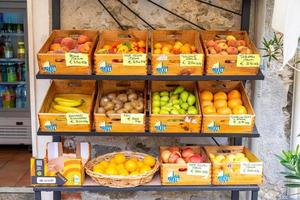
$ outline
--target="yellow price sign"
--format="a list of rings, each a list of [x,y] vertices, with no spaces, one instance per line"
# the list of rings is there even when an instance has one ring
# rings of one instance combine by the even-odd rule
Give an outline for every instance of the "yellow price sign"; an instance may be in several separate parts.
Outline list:
[[[121,123],[124,124],[143,124],[144,122],[144,114],[136,114],[126,113],[122,113],[121,116]]]
[[[84,113],[66,113],[67,124],[70,125],[79,125],[90,124],[89,115],[90,114]]]
[[[237,57],[237,67],[259,67],[260,63],[260,55],[258,54],[238,54]]]
[[[190,66],[203,66],[203,54],[180,54],[180,65],[181,67]]]
[[[65,56],[66,66],[89,66],[89,63],[88,54],[78,53],[65,53]]]
[[[146,58],[146,54],[123,54],[123,65],[128,66],[146,66],[147,61]]]
[[[229,121],[229,125],[232,126],[248,126],[252,125],[252,121],[253,117],[252,115],[245,114],[243,115],[230,115]]]

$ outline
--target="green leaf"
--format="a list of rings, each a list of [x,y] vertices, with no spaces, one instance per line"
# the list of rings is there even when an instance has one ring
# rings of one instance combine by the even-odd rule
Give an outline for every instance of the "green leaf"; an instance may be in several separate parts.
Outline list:
[[[300,176],[290,175],[286,175],[285,178],[289,179],[293,179],[300,180]]]
[[[300,184],[292,183],[288,184],[286,184],[284,185],[290,188],[296,188],[300,187]]]

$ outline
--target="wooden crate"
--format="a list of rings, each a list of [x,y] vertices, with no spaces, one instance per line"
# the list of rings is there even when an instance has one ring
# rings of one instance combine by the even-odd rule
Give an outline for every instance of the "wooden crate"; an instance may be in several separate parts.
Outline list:
[[[90,80],[54,80],[51,85],[44,100],[41,108],[38,114],[40,126],[41,131],[50,131],[57,132],[61,131],[72,132],[79,132],[90,131],[92,126],[92,113],[94,106],[94,99],[96,95],[96,81]],[[83,104],[79,108],[84,111],[84,115],[88,115],[88,121],[85,117],[86,122],[83,124],[72,124],[67,122],[67,113],[60,113],[57,111],[53,110],[52,106],[54,98],[60,96],[65,95],[62,97],[76,97],[80,95],[86,95]]]
[[[199,81],[198,84],[199,95],[204,90],[208,90],[214,93],[221,91],[226,92],[226,93],[236,88],[241,93],[241,97],[243,104],[246,108],[249,113],[244,115],[219,115],[221,114],[208,115],[203,113],[203,119],[201,131],[203,133],[252,133],[254,127],[255,119],[255,114],[253,108],[244,88],[242,82],[238,81]],[[244,125],[243,124],[237,125],[231,125],[230,120],[238,116],[240,116],[240,120],[246,119],[250,120],[250,124]]]
[[[99,85],[99,91],[97,99],[95,104],[94,115],[95,127],[97,132],[145,132],[146,110],[146,90],[147,92],[145,81],[115,81],[111,80],[107,81],[103,80]],[[100,106],[100,100],[102,96],[112,92],[124,91],[130,88],[140,92],[144,92],[144,105],[143,120],[143,124],[135,124],[121,123],[121,114],[104,114],[98,113],[98,109]]]
[[[167,132],[176,133],[199,133],[201,126],[202,121],[200,105],[199,99],[197,94],[197,90],[196,83],[192,81],[152,81],[151,84],[150,103],[149,107],[150,115],[150,131],[154,133],[169,133]],[[199,113],[196,115],[188,115],[190,114],[182,115],[152,114],[152,107],[151,109],[152,96],[151,96],[153,92],[168,91],[174,90],[177,86],[182,86],[190,92],[193,92],[196,98],[196,103],[195,107],[198,109]]]
[[[54,30],[40,50],[37,55],[39,68],[39,72],[42,74],[73,74],[90,75],[92,72],[92,64],[93,54],[98,38],[98,32],[89,30]],[[88,36],[92,41],[92,48],[88,54],[84,53],[75,53],[80,56],[83,55],[88,55],[88,60],[87,64],[82,64],[85,66],[79,66],[72,64],[71,66],[67,66],[66,57],[67,53],[48,53],[51,45],[55,39],[65,37],[73,37],[75,38],[82,34]]]
[[[160,160],[160,177],[162,185],[210,185],[211,183],[211,164],[207,155],[206,154],[204,150],[198,146],[186,146],[193,149],[195,153],[199,153],[204,154],[207,156],[207,159],[205,163],[198,163],[192,164],[193,166],[190,164],[179,164],[163,163],[161,157]],[[199,174],[188,174],[188,168],[198,168],[196,169],[203,171]],[[160,156],[163,150],[168,149],[168,147],[160,147]]]
[[[131,31],[112,30],[114,31],[101,31],[100,38],[98,42],[94,56],[94,70],[97,75],[147,75],[147,70],[148,48],[148,31],[129,30]],[[112,44],[118,41],[122,42],[129,41],[135,41],[137,40],[141,40],[145,41],[146,45],[146,53],[144,54],[146,58],[146,63],[143,65],[127,65],[123,64],[123,56],[126,54],[101,54],[96,52],[107,44]]]
[[[204,71],[204,54],[200,40],[198,31],[192,30],[157,30],[152,32],[151,50],[152,54],[151,57],[152,75],[203,75]],[[170,54],[166,55],[162,54],[154,54],[154,44],[158,42],[171,42],[171,41],[175,42],[177,40],[184,42],[188,42],[196,47],[198,53],[193,55],[197,55],[199,59],[196,60],[201,63],[198,65],[194,63],[193,66],[189,66],[185,65],[181,66],[180,61],[180,54]],[[184,55],[190,55],[192,54],[181,54]]]
[[[248,164],[244,162],[232,162],[212,163],[212,185],[245,185],[258,184],[262,184],[263,178],[263,164],[248,148],[241,146],[207,146],[203,147],[208,155],[212,153],[214,154],[218,153],[219,154],[226,155],[232,153],[244,153],[247,158],[248,158],[250,162]]]
[[[231,35],[235,36],[238,40],[241,39],[245,40],[246,44],[253,52],[252,54],[242,54],[244,55],[253,56],[255,55],[259,57],[259,53],[253,42],[250,39],[246,31],[202,31],[200,33],[206,60],[205,63],[205,73],[208,75],[256,75],[259,70],[259,64],[251,65],[246,67],[237,65],[238,55],[227,55],[209,54],[208,49],[206,45],[207,41],[215,39],[216,36],[219,36],[221,38],[225,35]]]

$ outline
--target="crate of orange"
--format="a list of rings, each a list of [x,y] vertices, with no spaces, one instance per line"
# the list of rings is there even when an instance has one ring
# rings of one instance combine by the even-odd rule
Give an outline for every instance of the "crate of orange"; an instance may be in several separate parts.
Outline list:
[[[90,75],[92,72],[92,62],[93,52],[96,46],[98,38],[98,32],[90,30],[54,30],[40,50],[37,55],[39,68],[39,73],[44,74],[81,74]]]
[[[97,75],[147,75],[147,64],[148,42],[148,35],[147,31],[142,31],[132,30],[126,31],[114,30],[112,31],[102,31],[94,55],[94,70]]]
[[[203,119],[201,131],[203,133],[252,133],[254,126],[255,116],[253,108],[247,95],[242,82],[238,81],[199,81],[198,83],[199,95],[200,103],[203,115]]]
[[[203,75],[204,66],[204,55],[199,36],[198,32],[194,30],[157,30],[152,32],[152,42],[151,46],[152,56],[151,60],[152,70],[152,75]]]

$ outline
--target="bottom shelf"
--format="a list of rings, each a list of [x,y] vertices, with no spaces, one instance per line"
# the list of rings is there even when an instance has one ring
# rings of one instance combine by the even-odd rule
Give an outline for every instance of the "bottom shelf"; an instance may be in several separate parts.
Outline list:
[[[150,183],[140,186],[136,187],[124,188],[112,188],[104,186],[100,186],[96,183],[89,177],[87,177],[85,182],[83,186],[39,186],[33,187],[33,191],[64,191],[68,192],[75,191],[131,191],[259,191],[259,185],[243,185],[223,186],[209,185],[201,186],[197,185],[189,186],[191,185],[186,186],[182,185],[183,186],[171,186],[161,185],[160,178],[157,174]]]

